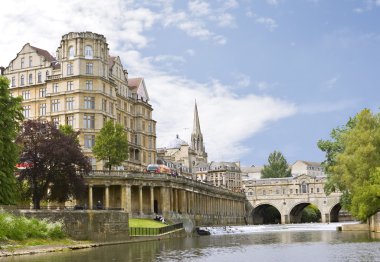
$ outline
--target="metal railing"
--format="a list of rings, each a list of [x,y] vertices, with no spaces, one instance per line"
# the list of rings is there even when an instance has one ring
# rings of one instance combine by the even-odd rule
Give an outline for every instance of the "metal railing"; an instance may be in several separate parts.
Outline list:
[[[132,236],[155,236],[160,235],[177,230],[183,228],[183,223],[177,223],[179,224],[175,224],[164,227],[158,228],[150,228],[130,227],[129,229],[129,235]]]

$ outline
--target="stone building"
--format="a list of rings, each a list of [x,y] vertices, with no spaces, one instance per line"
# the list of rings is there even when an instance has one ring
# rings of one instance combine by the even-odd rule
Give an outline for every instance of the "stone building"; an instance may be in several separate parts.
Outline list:
[[[242,186],[242,182],[240,166],[240,162],[216,162],[212,161],[210,164],[208,169],[206,182],[215,186],[224,187],[233,191],[237,192],[241,192]]]
[[[95,137],[106,121],[110,119],[124,126],[129,141],[130,155],[118,169],[137,170],[142,170],[146,165],[155,161],[156,157],[156,122],[152,118],[153,109],[149,102],[149,97],[143,78],[128,78],[128,72],[124,68],[119,57],[110,55],[106,38],[102,35],[90,32],[73,32],[63,35],[55,57],[45,50],[26,43],[4,70],[3,74],[10,80],[10,91],[13,96],[22,96],[23,113],[26,119],[38,119],[42,121],[51,121],[58,125],[71,125],[76,131],[80,131],[79,140],[85,154],[91,158],[93,169],[103,169],[104,163],[95,161],[91,150],[95,142]]]
[[[320,162],[314,162],[299,160],[297,160],[291,167],[291,172],[292,176],[296,176],[306,174],[304,175],[317,176],[323,176],[325,175],[324,170]]]
[[[197,104],[195,103],[194,115],[194,119],[193,130],[191,136],[191,146],[186,141],[182,140],[177,134],[176,138],[169,142],[167,147],[157,149],[157,159],[163,161],[169,162],[173,164],[179,173],[195,178],[195,174],[205,166],[207,166],[207,155],[204,144],[203,140],[203,136],[201,131],[199,117],[198,113]],[[188,173],[185,171],[188,170]]]

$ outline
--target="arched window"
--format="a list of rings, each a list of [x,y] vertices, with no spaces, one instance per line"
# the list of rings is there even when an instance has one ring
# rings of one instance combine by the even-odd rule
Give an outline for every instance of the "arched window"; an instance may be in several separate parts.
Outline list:
[[[85,46],[85,58],[90,59],[94,58],[93,57],[93,50],[91,46]]]
[[[69,59],[74,58],[75,54],[74,49],[74,47],[70,46],[69,49],[69,58],[71,58]]]

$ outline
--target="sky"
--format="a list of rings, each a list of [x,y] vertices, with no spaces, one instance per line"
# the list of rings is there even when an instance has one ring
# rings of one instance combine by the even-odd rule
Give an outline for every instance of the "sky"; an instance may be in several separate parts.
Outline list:
[[[380,105],[380,0],[220,0],[213,1],[127,0],[37,0],[12,0],[1,3],[0,30],[0,65],[6,67],[26,43],[50,51],[54,56],[62,36],[67,33],[89,31],[102,34],[106,37],[111,55],[119,56],[130,77],[144,77],[153,109],[153,117],[157,122],[157,147],[164,147],[179,134],[180,138],[189,142],[193,125],[194,103],[197,102],[201,127],[209,161],[240,161],[243,166],[266,165],[269,154],[276,150],[281,152],[290,164],[298,160],[322,162],[325,156],[316,146],[319,139],[329,139],[331,130],[346,123],[350,118],[366,107],[377,113]]]

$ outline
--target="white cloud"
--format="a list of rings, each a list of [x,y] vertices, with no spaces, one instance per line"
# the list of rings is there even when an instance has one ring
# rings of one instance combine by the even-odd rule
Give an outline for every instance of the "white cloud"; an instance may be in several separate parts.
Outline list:
[[[265,26],[269,31],[274,31],[278,26],[275,20],[271,18],[267,17],[257,17],[255,21],[259,24],[261,24]]]
[[[186,52],[189,56],[194,56],[195,55],[195,51],[192,49],[187,49]]]
[[[210,8],[209,3],[203,1],[197,0],[193,0],[188,3],[188,7],[191,13],[196,16],[205,16],[209,14],[210,14]]]
[[[326,88],[330,89],[334,88],[336,84],[340,77],[338,74],[337,76],[335,76],[325,82],[324,85]]]
[[[250,76],[240,73],[235,73],[234,76],[235,77],[237,86],[242,87],[246,87],[250,86],[251,81],[250,80]]]
[[[280,1],[278,0],[266,0],[266,1],[269,5],[278,6]]]

